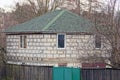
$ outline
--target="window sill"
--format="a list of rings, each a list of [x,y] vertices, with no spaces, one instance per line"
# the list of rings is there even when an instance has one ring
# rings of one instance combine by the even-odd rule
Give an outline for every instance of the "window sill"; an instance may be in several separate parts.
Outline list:
[[[67,48],[56,48],[59,50],[65,50]]]
[[[101,48],[94,48],[97,50],[103,49]]]

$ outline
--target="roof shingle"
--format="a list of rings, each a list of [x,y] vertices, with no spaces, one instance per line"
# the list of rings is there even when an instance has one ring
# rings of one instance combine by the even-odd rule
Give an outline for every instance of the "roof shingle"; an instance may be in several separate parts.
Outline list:
[[[54,10],[56,11],[52,11],[47,13],[43,15],[30,20],[26,22],[10,28],[5,31],[7,33],[21,33],[22,31],[22,33],[26,32],[24,33],[31,32],[90,32],[92,31],[93,23],[92,23],[88,20],[80,16],[78,16],[78,15],[66,10]]]

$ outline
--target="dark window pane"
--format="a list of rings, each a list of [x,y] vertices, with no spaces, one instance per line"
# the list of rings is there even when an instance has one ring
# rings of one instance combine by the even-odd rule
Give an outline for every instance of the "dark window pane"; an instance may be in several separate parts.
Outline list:
[[[27,44],[26,40],[26,36],[24,36],[24,48],[26,48]]]
[[[28,38],[25,36],[20,36],[20,47],[22,48],[26,48],[27,44],[26,39]]]
[[[20,46],[22,49],[22,36],[20,36]]]
[[[64,48],[65,46],[64,47],[65,43],[64,42],[65,36],[61,34],[62,35],[58,35],[58,48]]]
[[[101,36],[97,35],[95,37],[95,47],[97,48],[101,48]]]

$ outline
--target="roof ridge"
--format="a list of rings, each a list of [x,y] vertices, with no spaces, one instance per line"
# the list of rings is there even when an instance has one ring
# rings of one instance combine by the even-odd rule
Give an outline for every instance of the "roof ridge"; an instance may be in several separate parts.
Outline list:
[[[41,30],[43,31],[49,28],[51,24],[52,25],[62,14],[66,11],[64,10],[62,11],[55,17]]]

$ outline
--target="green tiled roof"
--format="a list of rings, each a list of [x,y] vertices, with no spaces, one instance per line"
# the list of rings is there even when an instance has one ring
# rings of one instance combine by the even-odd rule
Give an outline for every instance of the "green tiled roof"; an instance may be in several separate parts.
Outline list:
[[[47,13],[43,15],[30,20],[26,22],[10,28],[5,31],[5,32],[12,33],[22,33],[20,32],[24,33],[25,31],[25,33],[30,32],[47,32],[45,33],[50,32],[91,32],[92,30],[93,24],[88,20],[80,16],[78,16],[78,15],[66,10],[54,10],[56,11],[52,11]]]

